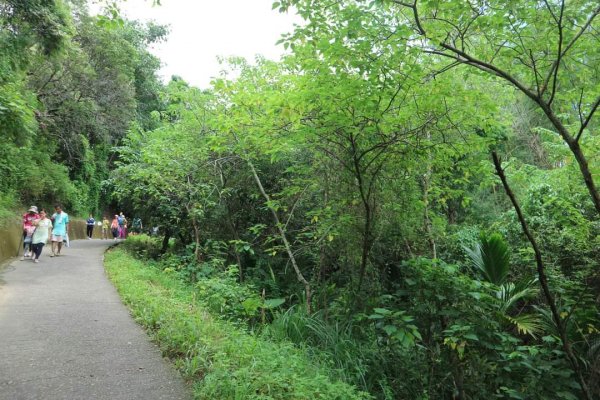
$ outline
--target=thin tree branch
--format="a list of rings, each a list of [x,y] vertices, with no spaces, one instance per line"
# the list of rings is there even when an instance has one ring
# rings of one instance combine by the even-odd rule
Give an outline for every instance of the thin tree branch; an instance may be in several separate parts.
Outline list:
[[[591,24],[596,17],[600,14],[600,5],[598,8],[594,10],[586,22],[579,31],[564,48],[558,55],[557,58],[552,65],[545,80],[541,93],[543,95],[549,84],[550,80],[555,74],[555,70],[558,70],[559,62],[564,58],[566,54],[583,34]]]
[[[287,228],[289,224],[294,213],[296,207],[299,203],[307,189],[308,189],[310,185],[306,185],[306,186],[295,201],[290,211],[286,222],[284,226],[284,230],[287,230]]]
[[[592,107],[592,108],[585,120],[582,124],[576,136],[575,141],[579,141],[581,136],[582,136],[583,132],[591,120],[600,105],[600,95],[596,100]]]
[[[566,333],[566,328],[557,308],[555,300],[550,290],[541,253],[536,241],[531,232],[522,212],[519,204],[509,185],[501,165],[501,161],[496,151],[492,151],[492,157],[496,172],[502,182],[505,191],[511,202],[519,220],[523,232],[530,243],[534,251],[537,268],[538,278],[558,331],[561,338],[563,349],[578,379],[581,389],[586,400],[591,400],[592,398],[586,383],[581,372],[578,360],[573,351]]]
[[[554,72],[552,80],[552,89],[550,97],[548,101],[548,105],[550,106],[554,99],[556,92],[558,76],[559,65],[562,59],[562,47],[564,38],[562,22],[564,13],[565,1],[561,0],[561,5],[560,14],[557,22],[559,33],[558,35],[559,39],[557,51],[556,67],[554,68]]]

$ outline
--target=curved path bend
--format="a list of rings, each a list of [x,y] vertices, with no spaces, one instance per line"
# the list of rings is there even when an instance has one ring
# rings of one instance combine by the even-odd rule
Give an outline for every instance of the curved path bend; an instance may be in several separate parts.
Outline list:
[[[0,272],[0,400],[67,399],[128,399],[191,399],[189,389],[171,365],[161,357],[160,352],[141,328],[133,320],[104,272],[102,261],[104,252],[112,241],[82,240],[73,241],[70,248],[64,248],[62,257],[50,258],[48,245],[37,264],[30,260],[13,262]]]

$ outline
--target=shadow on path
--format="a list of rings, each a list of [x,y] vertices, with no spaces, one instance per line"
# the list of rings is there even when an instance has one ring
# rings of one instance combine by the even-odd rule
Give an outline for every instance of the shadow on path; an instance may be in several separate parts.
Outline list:
[[[38,264],[30,260],[14,262],[0,273],[0,399],[112,399],[189,399],[191,394],[181,378],[171,365],[161,357],[160,351],[151,342],[143,330],[133,321],[114,288],[105,275],[102,263],[103,253],[113,241],[81,240],[72,242],[71,247],[63,249],[64,256],[50,258],[49,245],[45,248]]]

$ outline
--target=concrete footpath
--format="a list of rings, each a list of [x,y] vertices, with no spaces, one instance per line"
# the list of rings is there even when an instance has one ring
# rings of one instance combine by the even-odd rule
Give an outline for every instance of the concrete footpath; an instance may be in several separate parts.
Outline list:
[[[124,399],[190,399],[192,393],[171,365],[161,357],[160,352],[141,328],[133,320],[104,272],[102,263],[103,253],[112,241],[90,240],[71,241],[71,248],[64,248],[60,257],[50,258],[49,246],[45,247],[39,263],[34,263],[30,260],[15,261],[0,272],[0,400],[32,399]]]

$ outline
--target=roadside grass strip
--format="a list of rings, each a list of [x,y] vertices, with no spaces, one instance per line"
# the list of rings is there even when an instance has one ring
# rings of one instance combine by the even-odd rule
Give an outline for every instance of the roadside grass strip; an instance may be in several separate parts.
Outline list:
[[[158,343],[164,355],[170,358],[183,375],[193,386],[195,399],[245,399],[295,399],[338,399],[342,400],[370,399],[370,396],[343,382],[333,380],[319,367],[312,363],[301,350],[288,343],[274,343],[255,336],[229,323],[213,317],[202,307],[202,299],[197,299],[193,288],[185,285],[175,277],[132,257],[124,249],[116,248],[106,252],[105,267],[109,277],[115,285],[123,300],[129,307],[135,319],[146,328],[153,340]]]

